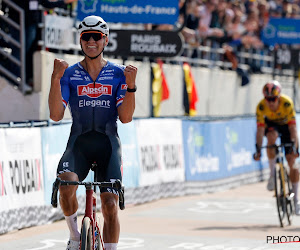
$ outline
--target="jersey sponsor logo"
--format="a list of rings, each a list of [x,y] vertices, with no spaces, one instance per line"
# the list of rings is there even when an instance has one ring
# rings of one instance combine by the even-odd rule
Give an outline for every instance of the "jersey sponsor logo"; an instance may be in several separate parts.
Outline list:
[[[264,109],[264,105],[262,104],[259,105],[259,110],[263,111]]]
[[[116,74],[112,73],[104,73],[101,75],[106,76],[114,76]]]
[[[84,100],[80,100],[79,103],[79,107],[89,107],[87,106],[95,107],[110,108],[110,100],[89,100],[91,101]]]
[[[107,69],[102,71],[103,75],[105,73],[110,73],[114,72],[114,69]]]
[[[121,86],[121,90],[127,90],[127,86],[128,88],[127,84],[122,84]]]
[[[117,97],[117,100],[116,105],[118,106],[122,103],[125,96],[124,95],[120,95],[120,97]]]
[[[70,77],[70,80],[84,80],[82,78],[78,77]]]
[[[104,95],[112,95],[112,85],[103,85],[100,83],[91,83],[87,85],[79,85],[77,88],[78,97],[79,96],[87,96],[92,98],[96,98],[101,96]]]
[[[112,80],[114,78],[111,76],[102,76],[104,77],[100,77],[99,76],[98,81],[108,80]]]

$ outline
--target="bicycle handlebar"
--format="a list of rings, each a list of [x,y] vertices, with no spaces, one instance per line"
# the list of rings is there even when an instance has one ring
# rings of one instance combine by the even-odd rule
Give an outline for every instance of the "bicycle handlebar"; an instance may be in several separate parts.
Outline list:
[[[55,209],[57,206],[57,196],[59,188],[62,184],[67,186],[72,185],[84,185],[85,187],[92,186],[98,186],[104,188],[113,188],[117,189],[119,196],[119,206],[121,210],[125,210],[124,191],[124,187],[119,179],[118,179],[114,182],[85,182],[69,181],[61,180],[58,176],[53,184],[51,199],[51,204]]]
[[[277,144],[279,145],[275,144],[263,146],[262,145],[261,149],[264,148],[278,148],[287,147],[291,147],[295,145],[294,143],[284,143],[280,144]]]

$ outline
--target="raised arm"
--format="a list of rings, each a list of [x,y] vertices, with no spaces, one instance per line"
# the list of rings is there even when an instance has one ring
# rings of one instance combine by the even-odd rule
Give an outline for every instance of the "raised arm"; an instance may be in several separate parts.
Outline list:
[[[127,90],[124,99],[122,103],[123,104],[118,107],[118,112],[119,118],[122,123],[128,123],[132,121],[133,114],[135,109],[135,92],[128,92]],[[131,65],[128,65],[124,70],[124,74],[126,78],[126,83],[128,87],[128,88],[133,89],[135,88],[135,84],[137,72],[137,68]]]
[[[48,101],[50,113],[50,118],[55,121],[59,121],[63,118],[65,109],[63,105],[61,89],[60,80],[62,77],[66,68],[68,67],[68,63],[63,60],[59,59],[55,59],[54,62],[53,72],[51,78],[51,84]]]

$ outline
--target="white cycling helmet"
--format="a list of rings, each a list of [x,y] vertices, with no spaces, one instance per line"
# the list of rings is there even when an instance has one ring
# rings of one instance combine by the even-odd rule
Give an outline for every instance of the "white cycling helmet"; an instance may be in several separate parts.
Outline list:
[[[79,34],[80,34],[85,31],[89,31],[94,30],[99,31],[106,35],[108,38],[109,33],[109,29],[107,24],[101,17],[92,15],[90,16],[85,17],[79,25],[78,30]]]

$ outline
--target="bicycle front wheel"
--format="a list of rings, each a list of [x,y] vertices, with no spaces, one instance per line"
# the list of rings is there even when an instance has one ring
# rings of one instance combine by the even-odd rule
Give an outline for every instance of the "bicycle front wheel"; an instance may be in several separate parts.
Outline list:
[[[95,228],[95,250],[104,250],[104,243],[101,235],[100,222],[100,218],[101,217],[97,216]]]
[[[83,221],[81,232],[81,250],[93,250],[93,232],[91,219],[87,217],[85,217]]]
[[[274,175],[275,183],[275,193],[277,208],[280,225],[282,227],[284,227],[286,225],[287,215],[287,205],[286,198],[284,192],[284,186],[283,182],[280,167],[277,172],[277,170],[276,170]]]
[[[290,179],[286,169],[285,170],[285,183],[287,192],[286,194],[287,212],[287,216],[289,225],[293,224],[292,223],[292,218],[294,209],[293,208],[293,199],[294,195],[292,191]]]

